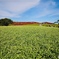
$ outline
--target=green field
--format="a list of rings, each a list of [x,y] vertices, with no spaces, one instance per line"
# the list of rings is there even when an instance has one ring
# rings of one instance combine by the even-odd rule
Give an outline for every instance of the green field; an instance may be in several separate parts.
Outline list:
[[[59,28],[50,27],[36,26],[0,26],[0,59],[58,59],[59,53]]]

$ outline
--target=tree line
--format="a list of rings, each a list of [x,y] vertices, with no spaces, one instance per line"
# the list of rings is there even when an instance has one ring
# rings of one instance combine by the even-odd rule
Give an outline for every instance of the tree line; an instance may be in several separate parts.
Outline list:
[[[13,23],[13,21],[11,19],[7,18],[2,18],[4,19],[0,19],[0,26],[8,26],[8,25]],[[54,21],[54,25],[56,22],[59,26],[59,21],[58,19],[55,23]]]

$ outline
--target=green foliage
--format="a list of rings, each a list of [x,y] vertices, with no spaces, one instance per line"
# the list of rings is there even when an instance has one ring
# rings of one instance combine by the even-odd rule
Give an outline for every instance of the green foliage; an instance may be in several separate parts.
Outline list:
[[[59,24],[59,20],[58,19],[55,23]]]
[[[59,27],[59,20],[58,20],[55,22],[53,22],[58,24],[58,29]]]
[[[0,59],[58,59],[59,53],[59,28],[51,27],[36,26],[7,26],[9,27],[3,26],[4,27],[0,26]]]
[[[13,22],[11,19],[5,18],[4,19],[0,19],[0,25],[3,26],[7,26]]]
[[[42,26],[51,27],[58,27],[59,25],[57,24],[42,24]]]
[[[53,22],[59,24],[59,20],[55,21],[57,22]]]

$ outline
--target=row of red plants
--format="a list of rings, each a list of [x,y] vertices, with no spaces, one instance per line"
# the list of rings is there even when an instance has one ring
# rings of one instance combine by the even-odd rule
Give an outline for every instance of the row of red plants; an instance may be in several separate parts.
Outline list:
[[[23,25],[34,24],[41,24],[38,22],[13,22],[13,25]]]

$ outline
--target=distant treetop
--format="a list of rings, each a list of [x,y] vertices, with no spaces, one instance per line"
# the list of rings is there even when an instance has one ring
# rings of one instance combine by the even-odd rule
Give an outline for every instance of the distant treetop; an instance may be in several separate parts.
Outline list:
[[[7,18],[2,18],[4,19],[0,19],[0,25],[3,26],[8,26],[8,25],[13,23],[13,21],[11,19]]]

